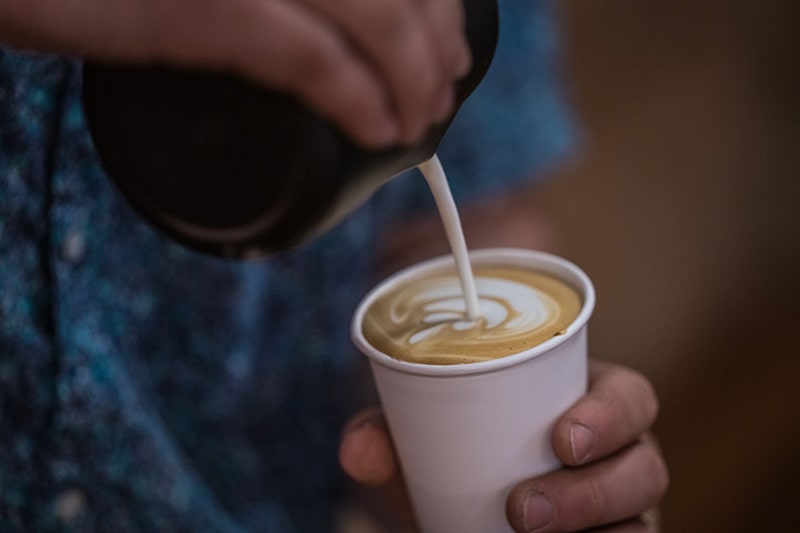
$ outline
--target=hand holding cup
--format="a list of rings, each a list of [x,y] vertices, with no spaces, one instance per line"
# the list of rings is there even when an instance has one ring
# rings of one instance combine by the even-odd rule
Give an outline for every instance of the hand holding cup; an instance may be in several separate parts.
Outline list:
[[[424,533],[527,531],[574,531],[631,517],[658,502],[666,486],[666,469],[653,439],[645,434],[655,418],[657,403],[651,385],[637,373],[595,362],[590,376],[587,370],[586,327],[594,306],[594,290],[588,277],[576,266],[551,254],[513,249],[489,249],[470,253],[479,294],[488,311],[476,322],[465,323],[457,307],[464,304],[451,284],[452,260],[446,257],[421,263],[388,278],[364,298],[355,315],[352,330],[354,342],[370,360],[386,421],[378,410],[361,414],[344,435],[340,456],[343,467],[357,480],[392,492],[396,501],[402,501],[399,479],[405,484],[417,525]]]
[[[658,443],[649,430],[657,415],[658,401],[653,388],[641,374],[625,367],[594,360],[589,363],[589,391],[558,419],[552,433],[552,448],[566,468],[521,482],[515,486],[506,500],[508,521],[516,531],[579,531],[608,524],[607,533],[654,533],[659,531],[647,512],[657,506],[668,486],[668,472]],[[406,494],[401,472],[382,413],[379,408],[369,408],[355,415],[344,431],[340,449],[340,460],[343,468],[352,478],[382,497],[382,511],[390,523],[414,528],[413,512]],[[520,423],[524,423],[524,410],[520,414]]]

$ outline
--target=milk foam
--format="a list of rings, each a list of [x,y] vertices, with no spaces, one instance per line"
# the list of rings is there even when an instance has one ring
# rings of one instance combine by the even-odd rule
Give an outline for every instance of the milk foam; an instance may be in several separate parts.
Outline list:
[[[475,282],[484,322],[482,330],[494,336],[519,334],[541,326],[548,319],[548,309],[553,309],[555,305],[550,297],[540,291],[516,281],[484,277],[476,277]],[[464,331],[474,327],[476,320],[465,319],[466,308],[459,280],[452,278],[441,278],[434,280],[430,280],[419,288],[421,292],[411,297],[407,303],[398,298],[392,311],[392,318],[401,324],[402,318],[397,309],[409,306],[413,309],[419,309],[422,316],[422,329],[409,338],[411,345],[422,341],[444,327],[449,327],[456,331]]]
[[[581,302],[577,292],[565,283],[548,275],[514,267],[482,266],[476,268],[475,283],[482,313],[481,317],[473,319],[468,318],[461,285],[456,273],[440,274],[412,281],[384,295],[375,301],[366,314],[364,322],[364,334],[371,344],[393,357],[410,361],[437,364],[452,364],[481,361],[517,353],[564,332],[580,311]]]

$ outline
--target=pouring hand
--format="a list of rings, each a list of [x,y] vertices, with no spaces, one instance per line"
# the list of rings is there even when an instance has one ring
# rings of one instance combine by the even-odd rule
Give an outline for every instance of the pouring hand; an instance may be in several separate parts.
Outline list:
[[[97,59],[137,62],[156,62],[192,67],[234,71],[273,88],[289,91],[338,125],[355,140],[369,147],[418,140],[430,124],[444,118],[453,108],[453,82],[468,71],[470,64],[469,50],[463,34],[464,15],[461,0],[237,0],[221,2],[212,0],[123,0],[112,2],[101,0],[4,0],[0,5],[0,42],[47,51],[78,54]]]

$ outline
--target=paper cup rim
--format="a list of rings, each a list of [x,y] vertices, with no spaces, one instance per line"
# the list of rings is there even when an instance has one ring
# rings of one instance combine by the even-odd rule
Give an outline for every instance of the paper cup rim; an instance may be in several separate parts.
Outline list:
[[[572,338],[586,326],[595,306],[595,293],[593,285],[587,274],[575,264],[554,254],[539,251],[511,248],[489,248],[469,251],[472,264],[495,263],[513,265],[520,265],[552,275],[576,288],[582,297],[582,308],[564,334],[553,337],[529,349],[513,354],[485,361],[452,365],[436,365],[403,361],[390,356],[372,346],[363,335],[361,326],[366,311],[375,299],[397,284],[407,279],[418,276],[420,271],[434,270],[455,264],[453,255],[445,255],[413,264],[387,277],[368,292],[358,304],[351,323],[351,339],[361,352],[373,362],[394,370],[417,375],[440,376],[475,375],[495,371],[516,365],[549,352]]]

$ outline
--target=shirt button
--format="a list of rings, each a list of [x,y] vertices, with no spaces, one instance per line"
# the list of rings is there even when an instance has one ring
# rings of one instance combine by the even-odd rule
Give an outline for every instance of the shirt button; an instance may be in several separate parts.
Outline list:
[[[65,491],[58,495],[54,503],[55,509],[55,514],[59,521],[67,523],[74,521],[77,516],[84,510],[86,503],[86,498],[84,492],[76,488],[72,488]]]
[[[62,244],[62,255],[67,262],[74,264],[76,264],[81,262],[85,255],[86,246],[84,234],[78,231],[70,231],[66,236]]]

